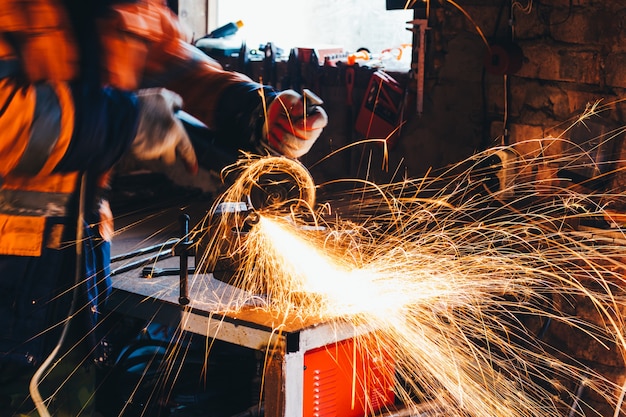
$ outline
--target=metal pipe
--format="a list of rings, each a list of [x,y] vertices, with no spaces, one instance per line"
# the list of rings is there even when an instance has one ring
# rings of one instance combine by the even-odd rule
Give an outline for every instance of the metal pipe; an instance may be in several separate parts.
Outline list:
[[[189,254],[188,250],[191,244],[189,237],[189,226],[190,218],[188,214],[183,214],[180,216],[181,228],[181,239],[177,248],[177,254],[180,260],[179,298],[179,304],[184,305],[189,304],[190,300],[188,292],[188,258]]]
[[[161,252],[156,255],[149,257],[140,259],[112,270],[110,274],[112,276],[135,269],[141,266],[145,265],[149,263],[154,263],[158,261],[172,256],[172,249],[168,249]]]
[[[178,241],[178,239],[173,239],[167,241],[163,243],[157,244],[143,248],[130,252],[112,257],[110,262],[113,263],[133,258],[138,256],[143,255],[161,250],[172,248]]]

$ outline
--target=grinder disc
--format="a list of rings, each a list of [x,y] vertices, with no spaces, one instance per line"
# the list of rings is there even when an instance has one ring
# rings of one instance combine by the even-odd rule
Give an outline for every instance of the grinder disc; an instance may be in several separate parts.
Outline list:
[[[253,209],[257,211],[267,211],[265,210],[280,211],[287,210],[304,205],[308,205],[312,207],[315,201],[315,189],[310,187],[307,183],[302,183],[297,177],[285,172],[271,172],[261,175],[251,186],[248,195],[248,202]]]
[[[251,209],[257,211],[272,211],[276,212],[287,211],[308,211],[314,208],[316,197],[316,188],[313,180],[308,170],[300,162],[283,157],[272,157],[261,159],[250,164],[240,177]]]

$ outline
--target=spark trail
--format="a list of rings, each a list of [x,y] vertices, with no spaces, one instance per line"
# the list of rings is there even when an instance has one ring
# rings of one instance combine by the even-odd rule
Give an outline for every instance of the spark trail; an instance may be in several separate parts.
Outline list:
[[[436,177],[410,180],[383,186],[361,182],[350,197],[333,197],[330,201],[340,207],[341,215],[330,213],[326,204],[318,213],[308,204],[302,204],[315,220],[315,228],[304,227],[295,213],[263,211],[258,222],[237,245],[241,263],[233,281],[248,294],[264,294],[265,304],[253,308],[283,312],[287,318],[314,319],[369,326],[377,331],[362,337],[384,352],[393,352],[397,376],[395,395],[409,408],[425,401],[437,401],[448,416],[561,416],[569,412],[573,394],[561,381],[584,380],[587,387],[616,408],[620,386],[543,339],[543,331],[549,323],[566,326],[618,354],[626,347],[623,337],[624,287],[624,243],[613,241],[598,244],[581,237],[572,225],[582,218],[605,215],[602,201],[608,194],[590,195],[530,177],[533,167],[555,162],[543,156],[516,161],[516,189],[488,190],[483,170],[492,153],[483,153]],[[579,317],[562,307],[584,301],[597,311],[595,321]],[[241,202],[249,188],[245,181],[230,188],[228,198]],[[256,174],[265,167],[275,167],[276,159],[248,161]],[[298,172],[298,164],[281,160],[281,169]],[[227,219],[221,227],[232,227]],[[242,300],[236,306],[247,306]]]

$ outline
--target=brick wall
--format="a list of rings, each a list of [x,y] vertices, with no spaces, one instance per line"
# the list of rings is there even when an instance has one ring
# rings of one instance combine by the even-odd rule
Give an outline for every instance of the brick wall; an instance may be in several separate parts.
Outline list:
[[[518,71],[508,75],[508,138],[511,143],[548,136],[568,138],[568,130],[585,109],[597,103],[600,111],[592,120],[616,128],[626,126],[624,101],[626,82],[626,41],[626,5],[623,1],[545,0],[533,3],[531,9],[514,8],[512,15],[507,15],[501,20],[499,32],[491,40],[509,38],[520,47],[523,55],[522,64]],[[490,121],[490,137],[503,130],[503,123],[500,119],[505,112],[503,75],[488,74],[485,80],[487,117]],[[470,14],[480,16],[485,25],[489,27],[489,16],[493,17],[491,28],[497,17],[492,6],[475,4],[467,9]],[[619,135],[604,145],[606,152],[612,152],[614,160],[623,160],[624,135]],[[619,171],[614,174],[613,190],[624,190],[624,173]],[[613,168],[623,169],[626,165],[622,162]],[[467,30],[467,23],[462,26]]]
[[[448,163],[478,150],[504,142],[513,143],[546,137],[568,138],[567,131],[587,107],[596,104],[601,112],[593,120],[612,126],[626,126],[626,104],[622,101],[626,95],[626,3],[619,0],[546,0],[538,1],[462,0],[456,2],[464,11],[445,1],[432,1],[429,23],[424,115],[419,116],[409,113],[406,129],[396,154],[404,159],[410,173],[418,174],[433,166]],[[489,66],[489,47],[512,41],[521,52],[521,67],[506,74],[494,73]],[[604,146],[614,152],[613,159],[624,161],[624,135],[617,136]],[[622,169],[612,175],[613,189],[624,189],[626,164],[622,163],[614,168]],[[512,3],[516,5],[511,12],[508,6]],[[559,153],[554,145],[552,153]]]
[[[465,13],[445,1],[434,2],[430,23],[425,114],[408,122],[414,128],[404,133],[397,152],[402,153],[411,169],[416,172],[429,164],[428,153],[411,152],[431,148],[433,153],[463,144],[468,155],[471,147],[480,150],[503,143],[515,144],[520,154],[528,158],[543,157],[557,159],[567,148],[557,138],[569,139],[576,119],[596,103],[599,114],[586,120],[591,124],[617,130],[614,138],[604,144],[606,150],[617,163],[607,188],[615,193],[609,202],[611,206],[622,211],[626,209],[626,142],[620,130],[626,126],[626,2],[619,0],[545,0],[538,1],[458,0]],[[574,357],[594,366],[602,373],[618,384],[623,384],[626,376],[621,352],[613,346],[607,349],[594,340],[556,324],[548,334],[550,341],[561,346]],[[489,45],[499,45],[504,41],[513,41],[521,52],[521,67],[506,74],[494,72],[485,58]],[[583,299],[569,306],[574,314],[593,322],[598,318]],[[584,400],[604,415],[614,415],[601,398],[587,396]],[[557,162],[544,170],[538,169],[536,175],[557,176],[558,166]],[[434,132],[441,145],[427,144],[433,137],[422,132]],[[563,384],[571,391],[576,391],[576,381],[568,381]],[[463,152],[450,152],[448,160],[459,157]],[[518,5],[511,14],[508,6],[511,2]],[[456,132],[464,132],[459,140]]]

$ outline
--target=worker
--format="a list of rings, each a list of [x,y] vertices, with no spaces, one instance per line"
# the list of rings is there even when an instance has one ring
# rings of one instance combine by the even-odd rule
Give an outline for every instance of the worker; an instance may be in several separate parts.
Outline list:
[[[276,91],[236,72],[228,71],[192,46],[188,33],[162,0],[3,0],[0,20],[0,329],[0,416],[24,415],[84,416],[93,413],[93,368],[88,364],[99,355],[97,332],[98,304],[107,293],[111,214],[106,201],[107,178],[119,157],[129,152],[139,159],[161,159],[168,164],[180,159],[193,175],[199,168],[194,148],[175,113],[182,108],[240,149],[260,150],[296,159],[309,151],[327,123],[327,115],[320,106],[306,114],[302,96],[294,91]],[[89,358],[77,345],[93,353]]]

